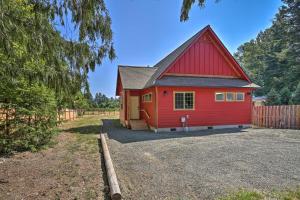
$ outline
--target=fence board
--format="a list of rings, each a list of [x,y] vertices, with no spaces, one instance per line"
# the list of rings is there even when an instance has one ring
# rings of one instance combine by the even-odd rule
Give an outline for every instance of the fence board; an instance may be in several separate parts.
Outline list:
[[[296,129],[300,129],[300,105],[283,105],[281,106],[255,106],[253,107],[252,116],[252,124],[259,127],[274,128],[279,128]]]

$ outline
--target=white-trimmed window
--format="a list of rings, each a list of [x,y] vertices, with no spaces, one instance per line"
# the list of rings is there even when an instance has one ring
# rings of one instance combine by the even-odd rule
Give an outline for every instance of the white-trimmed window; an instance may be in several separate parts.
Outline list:
[[[236,95],[236,101],[244,101],[245,94],[242,92],[237,92]]]
[[[148,94],[144,94],[142,98],[143,100],[143,102],[152,102],[152,93],[146,93]]]
[[[225,101],[225,93],[223,92],[216,92],[215,95],[215,101]]]
[[[226,101],[230,101],[228,102],[232,101],[235,101],[235,93],[233,92],[226,92]]]
[[[174,92],[174,110],[194,110],[195,93],[193,92]]]

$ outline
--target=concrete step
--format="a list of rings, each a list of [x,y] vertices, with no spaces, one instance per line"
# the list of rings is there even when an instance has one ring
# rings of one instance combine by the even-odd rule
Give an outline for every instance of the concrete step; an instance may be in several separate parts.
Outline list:
[[[148,127],[145,121],[143,120],[130,120],[130,125],[132,130],[148,130]]]

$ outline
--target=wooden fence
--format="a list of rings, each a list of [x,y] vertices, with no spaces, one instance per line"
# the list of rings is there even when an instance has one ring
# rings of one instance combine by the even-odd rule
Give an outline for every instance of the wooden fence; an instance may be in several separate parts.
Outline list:
[[[119,113],[119,111],[106,110],[94,110],[88,111],[81,109],[64,109],[62,110],[57,112],[57,120],[60,121],[64,121],[73,120],[81,116],[86,115],[102,115],[111,116],[118,115]],[[14,110],[12,110],[8,112],[6,110],[2,109],[0,109],[0,120],[6,120],[7,114],[9,114],[9,119],[12,119],[14,115]],[[31,118],[34,120],[34,117]]]
[[[88,110],[90,111],[84,110],[79,110],[81,109],[74,110],[70,109],[66,109],[61,111],[58,113],[58,120],[61,121],[73,120],[83,115],[96,115],[111,116],[118,115],[119,113],[119,111],[105,110]]]
[[[279,128],[296,129],[300,129],[300,105],[282,105],[280,106],[257,106],[253,107],[252,116],[252,123],[254,126],[270,128]]]
[[[84,115],[104,115],[108,116],[119,115],[119,111],[117,110],[93,110],[87,111],[88,110],[84,111]]]
[[[65,109],[60,111],[57,113],[57,120],[60,121],[66,121],[73,120],[81,116],[82,111],[80,110],[69,109]]]

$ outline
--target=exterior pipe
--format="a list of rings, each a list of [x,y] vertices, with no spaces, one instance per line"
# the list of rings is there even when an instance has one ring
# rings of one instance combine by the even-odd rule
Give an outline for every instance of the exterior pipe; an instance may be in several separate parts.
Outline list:
[[[100,133],[102,148],[104,156],[105,163],[107,174],[109,184],[110,188],[110,195],[112,200],[121,200],[122,197],[117,179],[117,178],[112,162],[108,148],[105,137],[104,133]]]

